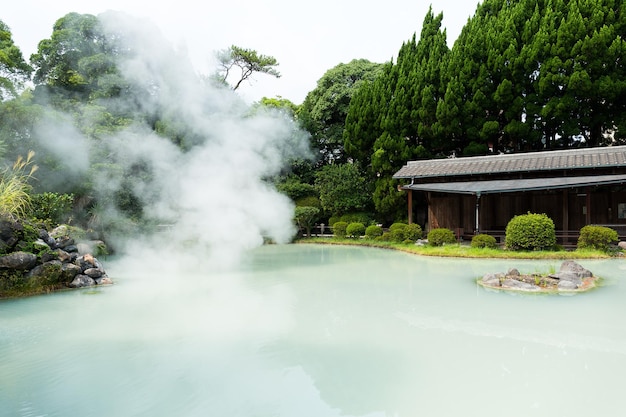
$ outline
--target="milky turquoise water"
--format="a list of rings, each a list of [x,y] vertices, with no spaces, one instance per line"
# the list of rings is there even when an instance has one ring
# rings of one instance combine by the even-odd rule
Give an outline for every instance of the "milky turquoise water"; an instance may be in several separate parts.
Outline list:
[[[524,273],[559,268],[559,261],[508,261],[429,258],[370,248],[291,245],[262,247],[245,257],[237,269],[217,269],[199,260],[194,273],[165,267],[153,271],[130,268],[141,260],[104,261],[106,269],[116,282],[114,286],[65,292],[31,298],[0,301],[0,417],[9,416],[281,416],[387,416],[626,416],[626,260],[579,261],[606,281],[601,289],[574,296],[545,296],[496,293],[476,286],[475,278],[487,272],[499,272],[515,266]]]

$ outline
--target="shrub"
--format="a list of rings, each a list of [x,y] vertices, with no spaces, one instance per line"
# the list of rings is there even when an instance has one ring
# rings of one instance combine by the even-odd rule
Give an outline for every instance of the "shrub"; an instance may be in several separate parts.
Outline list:
[[[445,244],[451,244],[456,243],[456,239],[454,234],[452,230],[445,228],[437,228],[430,231],[427,236],[428,241],[429,245],[434,246],[441,246]]]
[[[49,192],[45,192],[40,194],[35,194],[31,196],[31,214],[30,212],[31,218],[55,225],[66,222],[71,211],[74,198],[73,194],[61,194]]]
[[[321,204],[318,197],[312,196],[308,196],[310,197],[304,197],[295,201],[296,208],[297,207],[313,207],[318,208],[321,212]]]
[[[406,229],[408,225],[404,223],[398,223],[400,222],[396,223],[393,223],[389,228],[389,240],[395,242],[402,242],[406,239],[405,234],[405,229]]]
[[[340,221],[343,221],[349,224],[352,223],[361,223],[364,225],[369,225],[372,221],[372,217],[370,214],[363,212],[356,212],[352,213],[348,213],[341,216]]]
[[[421,239],[423,235],[423,232],[421,226],[417,224],[413,223],[408,225],[407,226],[404,230],[404,234],[405,240],[407,240],[413,242],[413,243],[419,239]]]
[[[472,237],[471,244],[471,248],[487,248],[494,249],[497,247],[497,243],[495,237],[485,234],[479,234]]]
[[[307,236],[310,236],[310,232],[311,228],[314,224],[319,215],[319,209],[315,207],[305,206],[301,207],[295,207],[294,215],[294,219],[299,228],[305,230]]]
[[[618,235],[616,231],[608,227],[591,225],[587,225],[580,230],[580,234],[577,245],[577,249],[595,249],[603,251],[609,251],[610,245],[618,242]]]
[[[365,235],[367,238],[374,239],[383,235],[383,228],[377,225],[371,225],[367,227],[365,231]]]
[[[357,222],[352,222],[347,226],[346,231],[347,236],[352,238],[356,238],[360,237],[364,235],[366,229],[363,223]]]
[[[336,237],[340,237],[342,238],[346,236],[346,231],[348,224],[348,223],[341,221],[334,223],[333,228],[333,232]]]
[[[528,213],[524,215],[519,215],[510,220],[506,228],[505,237],[505,243],[507,248],[513,250],[543,250],[555,248],[556,240],[555,226],[553,221],[545,214]]]

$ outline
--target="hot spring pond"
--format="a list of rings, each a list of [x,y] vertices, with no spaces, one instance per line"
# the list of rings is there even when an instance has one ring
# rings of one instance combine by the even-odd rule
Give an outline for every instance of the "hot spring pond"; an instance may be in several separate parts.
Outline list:
[[[406,417],[425,416],[626,416],[626,260],[579,261],[605,281],[598,290],[572,296],[511,294],[490,291],[476,285],[475,279],[487,272],[505,271],[510,267],[532,272],[558,268],[560,261],[521,261],[430,258],[371,248],[307,245],[263,246],[246,257],[236,271],[200,264],[202,273],[189,274],[164,265],[158,272],[131,272],[132,261],[104,261],[116,285],[0,302],[0,416],[160,417],[219,416],[325,417],[330,416]]]

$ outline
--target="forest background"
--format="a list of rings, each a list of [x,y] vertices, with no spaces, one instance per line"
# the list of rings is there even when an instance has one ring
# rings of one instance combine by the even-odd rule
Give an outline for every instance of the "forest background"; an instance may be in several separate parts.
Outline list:
[[[406,201],[392,175],[409,160],[626,144],[626,18],[623,1],[579,0],[485,0],[479,5],[450,49],[440,14],[426,13],[421,31],[400,46],[395,59],[381,64],[357,58],[329,69],[300,105],[279,97],[265,98],[250,106],[236,99],[240,79],[228,72],[238,68],[242,75],[280,76],[277,59],[235,45],[221,53],[216,74],[200,75],[161,63],[181,59],[172,53],[158,65],[160,71],[185,80],[185,85],[198,90],[211,89],[212,98],[197,117],[210,125],[218,107],[241,112],[243,119],[270,112],[289,123],[294,142],[305,131],[309,152],[281,152],[289,163],[278,170],[260,171],[264,183],[287,195],[296,206],[295,219],[302,226],[318,223],[328,224],[347,215],[366,223],[390,224],[406,217]],[[36,52],[27,61],[12,40],[10,28],[0,21],[0,151],[7,166],[32,149],[38,167],[37,180],[27,175],[34,195],[50,193],[64,199],[71,195],[70,220],[104,233],[164,223],[150,214],[157,197],[137,185],[151,182],[156,168],[136,159],[129,163],[112,137],[140,126],[184,153],[195,153],[204,133],[179,112],[186,102],[165,103],[165,86],[149,76],[129,78],[125,66],[140,48],[127,40],[133,37],[131,26],[104,24],[107,17],[70,13],[58,19],[49,38],[41,41]],[[158,45],[142,45],[148,50]],[[242,141],[241,146],[255,146]]]

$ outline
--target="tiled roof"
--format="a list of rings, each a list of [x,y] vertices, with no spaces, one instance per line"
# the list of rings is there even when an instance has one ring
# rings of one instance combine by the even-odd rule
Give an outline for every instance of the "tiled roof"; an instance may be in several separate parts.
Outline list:
[[[410,161],[395,174],[393,178],[412,178],[441,177],[467,175],[508,173],[513,172],[544,171],[569,169],[626,167],[626,146],[612,146],[610,147],[592,148],[513,154],[507,154],[488,156]]]

